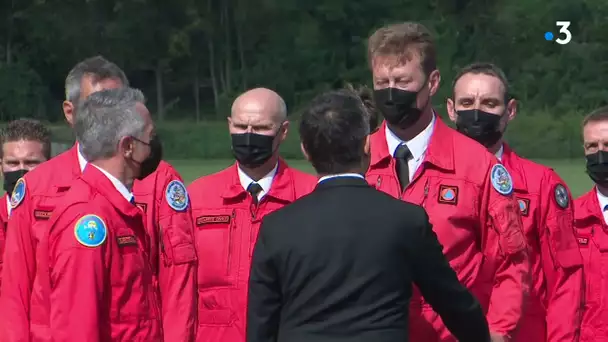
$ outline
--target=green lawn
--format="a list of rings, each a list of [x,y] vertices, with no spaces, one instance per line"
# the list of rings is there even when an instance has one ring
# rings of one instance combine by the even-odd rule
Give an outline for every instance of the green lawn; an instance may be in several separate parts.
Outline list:
[[[554,168],[569,186],[574,197],[577,197],[589,190],[593,184],[585,172],[584,160],[549,160],[545,161],[539,160],[540,163]],[[179,161],[172,161],[172,163],[181,174],[185,181],[188,183],[201,176],[216,172],[224,168],[233,163],[233,160],[205,160],[199,161],[185,160]],[[302,160],[287,161],[292,166],[300,169],[306,172],[312,173],[313,171],[309,164]]]

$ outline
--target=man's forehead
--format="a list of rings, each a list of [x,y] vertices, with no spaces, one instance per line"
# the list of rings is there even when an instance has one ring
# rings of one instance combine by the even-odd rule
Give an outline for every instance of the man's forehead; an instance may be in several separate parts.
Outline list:
[[[585,137],[585,140],[590,139],[608,139],[608,120],[601,120],[603,121],[590,122],[586,124],[583,130],[583,133]]]
[[[5,157],[22,158],[36,156],[43,154],[43,145],[41,142],[33,140],[20,140],[16,141],[11,141],[5,142],[2,146],[2,150]]]
[[[499,78],[490,75],[469,73],[463,75],[459,78],[454,86],[454,95],[457,97],[473,96],[474,97],[501,97],[504,95],[505,89],[504,85]]]
[[[421,70],[420,57],[416,54],[412,54],[408,56],[378,56],[374,57],[372,65],[376,76],[390,76],[406,74],[411,74],[417,71]]]

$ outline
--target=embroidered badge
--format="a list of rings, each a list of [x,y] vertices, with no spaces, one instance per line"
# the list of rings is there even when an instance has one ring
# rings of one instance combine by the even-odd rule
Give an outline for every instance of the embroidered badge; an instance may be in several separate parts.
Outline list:
[[[527,199],[518,198],[517,200],[522,217],[523,216],[528,216],[529,212],[529,205],[530,201],[531,200]]]
[[[454,186],[444,185],[440,185],[439,193],[438,202],[441,203],[456,205],[458,200],[458,187]]]
[[[177,180],[172,180],[169,184],[166,189],[166,200],[170,207],[177,211],[181,211],[185,210],[188,206],[189,200],[186,188],[182,182]]]
[[[105,222],[98,216],[90,214],[82,217],[75,223],[74,232],[75,236],[78,242],[87,247],[97,247],[103,244],[107,237],[107,228]]]
[[[496,191],[503,195],[510,195],[513,190],[513,184],[512,179],[510,175],[504,166],[500,164],[493,165],[491,172],[491,179],[492,185]]]
[[[145,213],[147,210],[147,204],[145,203],[135,202],[135,205],[141,210]]]
[[[200,216],[196,218],[196,226],[201,226],[207,224],[226,224],[230,223],[231,217],[228,215],[211,215],[207,216]]]
[[[129,236],[119,236],[115,239],[117,239],[117,243],[119,247],[133,245],[137,245],[137,241],[135,237],[136,236],[131,235]]]
[[[16,183],[10,198],[10,204],[13,210],[14,209],[23,201],[26,193],[26,183],[24,179],[25,178],[20,178]]]
[[[569,197],[567,189],[561,184],[557,184],[554,189],[554,198],[558,206],[563,209],[567,208],[569,204]]]
[[[46,220],[50,219],[52,212],[51,210],[45,210],[38,209],[34,210],[34,217],[37,219],[42,220]]]
[[[589,239],[584,237],[577,237],[577,242],[578,240],[579,245],[588,245],[589,241]]]

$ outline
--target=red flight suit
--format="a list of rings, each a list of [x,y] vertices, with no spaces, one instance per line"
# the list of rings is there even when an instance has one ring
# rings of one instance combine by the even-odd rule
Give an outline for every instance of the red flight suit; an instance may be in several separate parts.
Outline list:
[[[159,289],[162,300],[163,338],[167,341],[194,341],[196,329],[196,312],[197,308],[196,297],[196,253],[194,245],[193,227],[188,195],[180,174],[168,163],[162,160],[156,171],[141,181],[135,181],[133,188],[136,204],[146,213],[146,225],[151,241],[152,248],[150,252],[155,270],[159,276]],[[175,189],[184,190],[172,197],[170,192]]]
[[[3,258],[4,254],[5,244],[6,229],[7,227],[9,214],[7,205],[8,195],[6,194],[0,198],[0,284],[1,286],[2,276]]]
[[[262,220],[264,216],[290,203],[312,191],[316,185],[317,179],[313,176],[289,167],[285,162],[281,160],[269,191],[261,200],[257,208],[254,207],[252,197],[240,183],[237,164],[214,174],[199,178],[188,187],[192,202],[192,212],[196,226],[195,235],[199,263],[198,270],[198,279],[199,301],[197,342],[244,342],[246,337],[246,310],[249,276],[252,254]]]
[[[583,261],[585,277],[585,292],[583,317],[581,327],[580,342],[608,342],[608,226],[605,222],[597,195],[597,187],[594,188],[574,201],[575,232]]]
[[[82,175],[78,157],[77,145],[73,148],[43,163],[25,175],[26,190],[23,200],[14,208],[9,221],[8,231],[16,233],[7,235],[6,258],[10,260],[5,263],[3,274],[5,279],[11,279],[10,283],[2,282],[2,292],[8,294],[0,297],[0,317],[5,317],[0,322],[0,341],[4,342],[21,341],[31,333],[32,341],[49,341],[48,322],[48,306],[41,297],[39,280],[36,273],[37,265],[36,254],[39,242],[53,211],[74,180]],[[193,271],[195,255],[188,256],[187,247],[183,247],[192,235],[192,227],[188,209],[179,211],[167,209],[165,184],[181,179],[169,164],[162,162],[157,171],[140,182],[136,181],[133,192],[142,197],[139,205],[146,213],[146,224],[151,240],[150,254],[158,256],[160,250],[158,228],[154,223],[160,222],[164,229],[165,258],[162,265],[152,264],[159,272],[160,286],[163,302],[163,311],[169,315],[164,318],[170,327],[164,333],[173,340],[191,340],[195,318],[193,290],[189,290],[195,281]],[[190,238],[191,251],[194,244]],[[175,277],[175,283],[172,283],[171,277]],[[29,229],[19,229],[24,227],[32,227]]]
[[[501,161],[513,179],[515,196],[518,202],[524,226],[524,232],[528,243],[532,280],[530,295],[526,303],[524,314],[517,332],[516,341],[523,342],[535,341],[564,342],[578,341],[582,314],[581,304],[583,300],[583,277],[582,260],[574,233],[571,197],[562,179],[551,169],[520,157],[504,143]]]
[[[53,342],[102,342],[163,341],[160,300],[156,285],[157,277],[152,265],[150,240],[144,222],[144,213],[119,192],[109,178],[93,165],[87,165],[82,176],[74,182],[54,211],[39,249],[39,275],[43,296],[50,304],[50,337]]]
[[[395,170],[395,161],[389,152],[386,137],[386,122],[371,136],[371,162],[366,178],[371,185],[395,197],[423,206],[426,210],[447,258],[462,283],[476,296],[487,315],[491,331],[506,336],[513,334],[522,315],[524,297],[529,288],[529,266],[521,219],[517,203],[511,194],[500,194],[497,189],[506,192],[500,185],[509,186],[509,176],[492,180],[494,170],[503,170],[497,159],[481,145],[450,128],[438,116],[423,160],[403,194]],[[423,299],[416,288],[412,298],[410,312],[410,341],[441,342],[455,341],[439,317]]]

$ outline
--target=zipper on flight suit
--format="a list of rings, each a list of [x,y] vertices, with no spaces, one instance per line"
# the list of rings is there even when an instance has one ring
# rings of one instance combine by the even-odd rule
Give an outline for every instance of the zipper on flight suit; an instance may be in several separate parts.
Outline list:
[[[234,221],[235,221],[236,212],[234,208],[231,214],[231,218],[229,228],[228,226],[229,231],[228,244],[229,244],[228,249],[227,265],[226,274],[229,275],[231,271],[231,262],[233,246],[233,232],[235,225]]]

